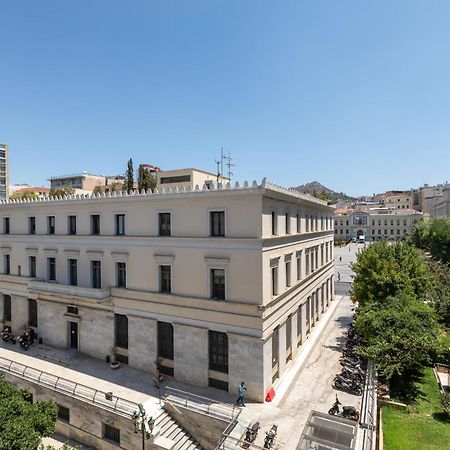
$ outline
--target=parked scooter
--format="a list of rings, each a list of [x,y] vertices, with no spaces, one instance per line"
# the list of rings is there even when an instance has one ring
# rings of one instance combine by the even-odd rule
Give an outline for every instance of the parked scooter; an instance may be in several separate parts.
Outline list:
[[[4,342],[8,342],[14,344],[16,343],[16,339],[11,333],[11,331],[9,327],[6,327],[2,332],[2,339]]]
[[[342,412],[340,412],[339,405],[343,406],[338,399],[337,394],[336,396],[336,400],[332,407],[329,409],[328,414],[333,415],[339,414],[344,418],[356,421],[359,421],[359,414],[355,407],[351,406],[344,406],[342,408]]]
[[[337,389],[350,392],[358,396],[362,395],[362,387],[359,383],[353,382],[342,377],[338,375],[339,376],[336,376],[333,383],[333,388]]]
[[[35,333],[34,331],[31,327],[30,329],[22,334],[18,339],[18,341],[20,345],[24,350],[28,350],[30,346],[34,343]]]
[[[266,438],[265,436],[264,447],[265,449],[269,449],[273,447],[274,446],[277,435],[277,425],[275,424],[271,427],[270,431],[266,432]]]
[[[243,446],[243,448],[247,448],[251,445],[250,444],[254,442],[257,436],[258,432],[260,428],[260,424],[259,422],[255,422],[252,427],[247,427],[245,439]]]

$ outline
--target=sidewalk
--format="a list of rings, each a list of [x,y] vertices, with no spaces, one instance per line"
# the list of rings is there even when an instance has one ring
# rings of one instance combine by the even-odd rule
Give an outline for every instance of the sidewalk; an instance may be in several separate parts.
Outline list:
[[[317,325],[317,334],[308,339],[292,368],[292,373],[287,373],[291,380],[283,380],[283,384],[293,381],[289,388],[278,387],[273,403],[257,404],[247,403],[247,407],[243,408],[240,419],[250,421],[254,423],[257,419],[262,425],[255,444],[262,446],[264,441],[265,433],[274,424],[278,424],[278,433],[277,448],[285,450],[295,450],[311,410],[327,412],[334,402],[337,393],[342,404],[347,405],[359,406],[360,397],[334,390],[332,386],[333,377],[340,371],[341,348],[345,340],[345,332],[351,322],[352,314],[352,304],[348,297],[337,297],[329,309],[330,316],[327,321],[324,316],[323,331],[318,328],[321,324]]]

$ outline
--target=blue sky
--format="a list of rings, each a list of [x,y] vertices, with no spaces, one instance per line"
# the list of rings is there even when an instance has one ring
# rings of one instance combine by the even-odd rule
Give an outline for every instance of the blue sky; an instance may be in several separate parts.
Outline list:
[[[75,1],[4,1],[0,2],[0,142],[10,144],[11,183],[44,184],[49,176],[85,171],[107,174],[123,173],[129,156],[136,162],[150,162],[164,169],[195,167],[213,171],[221,146],[235,158],[235,180],[260,179],[265,176],[277,183],[291,187],[315,179],[336,190],[356,195],[450,180],[450,1],[416,1],[306,0],[285,1],[245,0]]]

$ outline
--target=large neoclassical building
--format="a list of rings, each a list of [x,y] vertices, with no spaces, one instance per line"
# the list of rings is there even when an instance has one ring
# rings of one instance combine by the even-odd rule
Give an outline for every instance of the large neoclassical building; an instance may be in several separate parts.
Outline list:
[[[124,364],[149,372],[155,372],[155,361],[159,361],[161,371],[185,383],[234,391],[238,383],[245,379],[249,397],[261,402],[270,386],[277,383],[333,297],[333,209],[320,200],[264,181],[260,184],[216,185],[175,188],[140,194],[113,193],[27,201],[5,201],[0,204],[0,320],[17,335],[32,326],[47,345],[79,351],[96,358],[113,357]]]

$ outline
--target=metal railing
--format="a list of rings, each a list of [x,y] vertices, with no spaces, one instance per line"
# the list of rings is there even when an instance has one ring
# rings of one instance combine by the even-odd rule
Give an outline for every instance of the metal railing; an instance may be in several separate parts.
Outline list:
[[[360,418],[355,448],[357,450],[375,450],[376,446],[377,413],[377,374],[373,368],[372,364],[369,360],[367,368],[364,389],[362,397]]]
[[[219,402],[215,400],[170,387],[166,387],[165,390],[164,398],[174,405],[187,408],[223,420],[231,421],[236,419],[240,413],[240,408],[234,405]]]
[[[74,382],[65,378],[48,373],[0,356],[0,370],[15,376],[55,391],[68,396],[94,405],[101,408],[129,418],[131,418],[132,414],[138,409],[138,404],[116,396],[111,393],[102,391],[79,383]]]

